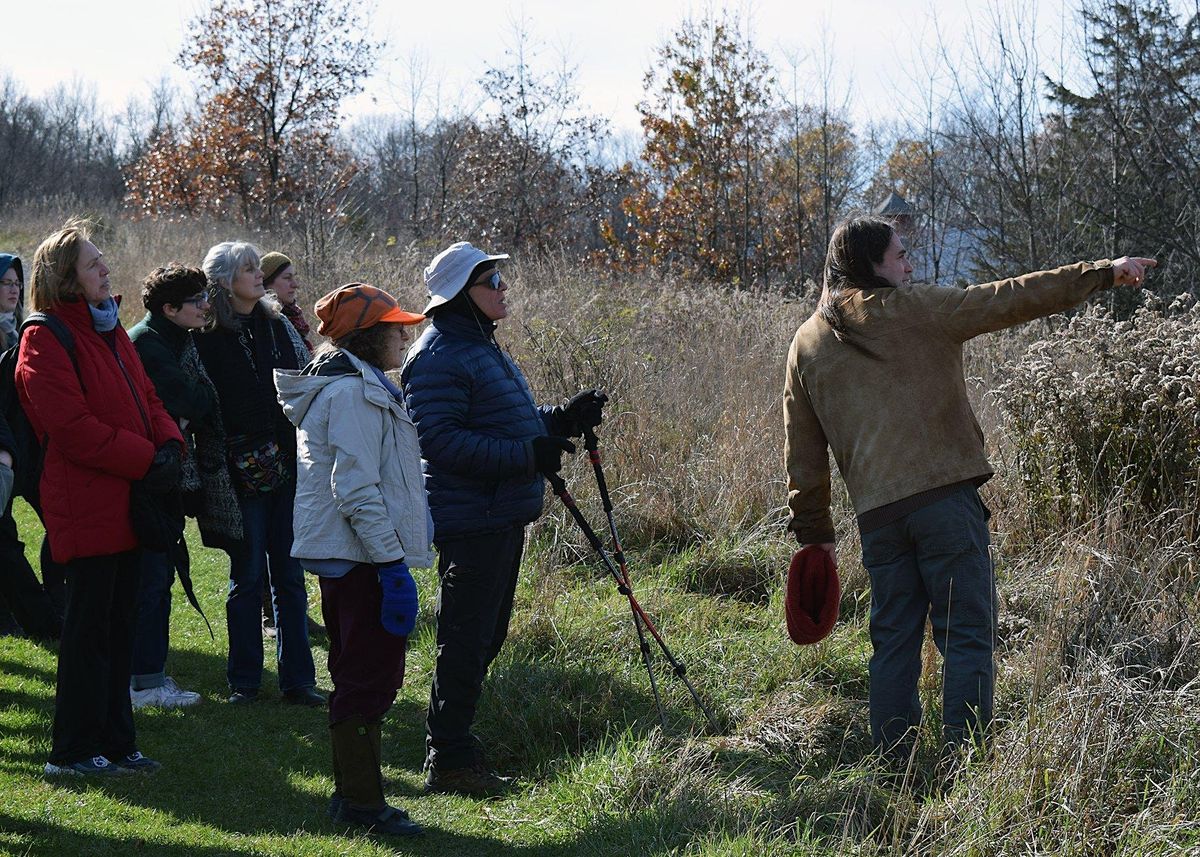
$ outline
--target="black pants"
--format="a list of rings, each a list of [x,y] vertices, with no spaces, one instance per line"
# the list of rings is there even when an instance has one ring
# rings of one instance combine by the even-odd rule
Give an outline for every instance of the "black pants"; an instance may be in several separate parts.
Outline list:
[[[12,512],[11,500],[0,519],[0,603],[9,609],[17,622],[28,636],[39,639],[57,639],[61,628],[61,618],[54,609],[48,595],[25,556],[25,546],[21,541]]]
[[[65,613],[66,591],[66,566],[53,560],[50,547],[49,536],[44,534],[42,540],[39,557],[43,585],[57,616],[61,620]]]
[[[440,585],[437,612],[437,653],[427,721],[427,764],[447,770],[472,766],[478,759],[478,751],[470,731],[486,673],[506,638],[523,549],[524,526],[516,526],[504,531],[472,537],[438,540]]]
[[[110,555],[79,558],[66,563],[66,610],[59,654],[51,762],[60,765],[83,761],[102,754],[113,761],[137,750],[129,690],[132,643],[139,581],[139,550]]]
[[[49,598],[59,624],[61,624],[65,611],[66,592],[65,583],[65,565],[53,560],[48,533],[43,532],[40,548],[39,559],[43,586]],[[39,519],[44,531],[45,522],[38,498],[25,498]]]

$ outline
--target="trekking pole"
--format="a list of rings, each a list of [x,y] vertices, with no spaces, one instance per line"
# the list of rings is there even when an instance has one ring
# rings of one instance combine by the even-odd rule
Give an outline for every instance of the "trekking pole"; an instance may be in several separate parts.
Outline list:
[[[555,494],[564,504],[607,570],[617,583],[618,591],[627,597],[638,634],[644,661],[651,683],[652,690],[664,730],[666,726],[665,714],[652,668],[650,647],[643,630],[648,630],[658,645],[664,657],[672,667],[672,672],[684,683],[697,706],[705,716],[711,729],[718,733],[719,727],[715,718],[686,674],[686,667],[675,657],[659,631],[633,594],[626,573],[615,566],[600,540],[577,506],[564,481],[557,473],[546,475]],[[589,448],[589,459],[594,453],[593,465],[594,469],[600,468],[598,451]],[[617,543],[622,569],[624,565],[623,553]],[[598,469],[599,478],[603,478],[602,469]],[[590,444],[594,438],[593,434],[587,440]],[[612,527],[615,541],[615,523]],[[605,484],[604,493],[608,495]],[[611,509],[611,502],[606,505]]]
[[[648,648],[641,633],[640,621],[644,621],[646,626],[659,644],[665,657],[671,665],[675,673],[687,687],[694,701],[705,715],[711,729],[716,732],[719,728],[714,716],[686,675],[686,667],[676,659],[654,624],[634,597],[625,557],[616,525],[613,507],[599,451],[598,439],[593,426],[584,428],[585,446],[593,469],[612,539],[614,555],[618,562],[627,596],[644,645]]]

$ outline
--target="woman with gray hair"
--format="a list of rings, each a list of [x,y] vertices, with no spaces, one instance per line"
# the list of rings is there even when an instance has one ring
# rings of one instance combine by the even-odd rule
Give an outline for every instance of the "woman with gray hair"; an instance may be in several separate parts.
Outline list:
[[[226,604],[229,647],[227,674],[232,703],[251,703],[258,698],[263,666],[260,625],[260,593],[265,576],[271,588],[278,630],[276,641],[279,681],[285,702],[314,706],[324,705],[325,699],[315,691],[315,671],[307,634],[307,599],[301,566],[291,555],[293,536],[292,518],[296,479],[296,433],[279,406],[273,375],[275,369],[298,369],[307,364],[309,353],[293,327],[281,316],[278,304],[265,292],[259,250],[247,242],[224,242],[209,249],[202,266],[210,289],[211,319],[195,342],[202,362],[218,393],[225,459],[240,519],[240,539],[236,533],[203,533],[206,544],[223,548],[230,555],[230,586]],[[206,495],[205,504],[220,500]]]

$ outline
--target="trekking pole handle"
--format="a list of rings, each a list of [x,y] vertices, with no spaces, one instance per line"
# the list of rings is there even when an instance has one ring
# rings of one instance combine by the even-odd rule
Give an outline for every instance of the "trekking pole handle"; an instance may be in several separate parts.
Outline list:
[[[598,450],[598,438],[593,427],[589,426],[583,428],[584,444],[585,448],[590,452],[594,452]]]

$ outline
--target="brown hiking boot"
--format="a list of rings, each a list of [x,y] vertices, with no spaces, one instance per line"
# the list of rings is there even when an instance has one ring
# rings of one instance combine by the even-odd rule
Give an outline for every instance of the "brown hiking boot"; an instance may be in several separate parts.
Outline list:
[[[514,787],[514,778],[501,776],[481,764],[477,764],[470,767],[451,769],[440,769],[434,765],[428,769],[425,784],[425,791],[446,794],[456,794],[473,797],[499,797]]]

